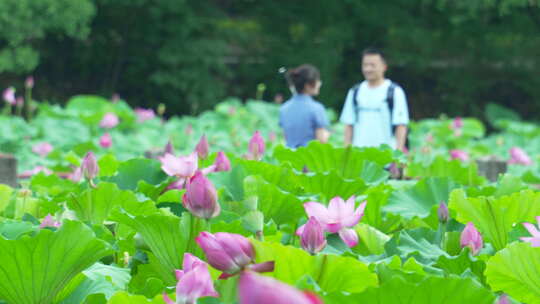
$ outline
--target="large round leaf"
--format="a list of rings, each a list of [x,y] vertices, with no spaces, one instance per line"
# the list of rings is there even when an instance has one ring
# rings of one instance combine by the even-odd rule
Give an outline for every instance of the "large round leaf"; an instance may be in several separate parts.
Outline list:
[[[500,251],[488,261],[486,270],[487,282],[495,291],[503,291],[518,300],[530,304],[540,303],[540,248],[532,248],[529,243],[513,243],[506,248]]]

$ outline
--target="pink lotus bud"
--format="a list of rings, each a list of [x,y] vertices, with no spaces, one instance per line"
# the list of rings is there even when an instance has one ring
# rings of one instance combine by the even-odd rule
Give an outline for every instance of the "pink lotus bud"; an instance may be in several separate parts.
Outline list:
[[[103,117],[100,123],[100,127],[104,128],[109,129],[113,128],[118,125],[119,121],[119,119],[117,115],[113,113],[106,113]]]
[[[313,255],[323,250],[327,243],[325,238],[324,229],[315,217],[311,216],[309,219],[303,230],[302,234],[300,235],[301,243],[302,248],[308,252]]]
[[[100,138],[99,143],[101,147],[106,148],[110,148],[112,145],[112,139],[111,135],[107,132],[108,133],[104,133]]]
[[[25,81],[25,87],[28,89],[32,89],[34,86],[34,80],[33,76],[28,76]]]
[[[240,304],[317,304],[322,303],[313,293],[307,294],[291,286],[270,277],[262,276],[250,271],[245,271],[241,273],[239,283],[239,299]]]
[[[455,149],[450,151],[450,156],[452,160],[457,159],[461,161],[467,161],[469,160],[469,156],[467,152],[461,150]]]
[[[181,178],[188,178],[192,177],[195,173],[198,167],[198,159],[197,154],[193,153],[189,155],[184,157],[176,157],[170,153],[158,158],[160,159],[162,165],[161,168],[167,175],[171,176],[175,176]]]
[[[209,145],[207,139],[205,135],[203,135],[200,139],[199,143],[196,146],[195,150],[199,158],[204,160],[205,159],[207,158],[209,151]]]
[[[21,107],[24,105],[24,98],[20,96],[16,98],[16,106]]]
[[[40,229],[42,229],[46,227],[53,227],[55,228],[60,227],[61,223],[55,220],[54,219],[49,213],[42,221],[40,225],[39,226]]]
[[[203,175],[201,171],[197,171],[193,177],[187,182],[186,191],[183,196],[182,201],[184,207],[190,211],[194,215],[200,218],[209,219],[218,216],[221,209],[219,204],[216,190],[211,182]]]
[[[256,131],[252,137],[249,143],[249,157],[252,159],[256,160],[260,160],[264,154],[265,150],[265,144],[264,140],[259,131]]]
[[[174,155],[174,148],[172,143],[171,140],[169,140],[166,145],[164,150],[164,154],[169,154]]]
[[[53,147],[50,143],[46,142],[42,142],[37,144],[36,144],[32,147],[32,151],[37,154],[43,157],[47,156],[53,149]]]
[[[497,302],[497,304],[511,304],[510,300],[509,300],[507,295],[506,294],[502,294],[499,298]]]
[[[511,158],[508,163],[513,164],[518,164],[527,166],[532,165],[532,161],[529,156],[525,151],[518,147],[512,147],[509,152],[511,156]]]
[[[444,201],[442,201],[439,206],[438,210],[437,211],[439,222],[444,223],[448,222],[449,216],[449,211],[447,206]]]
[[[211,265],[215,268],[229,274],[235,274],[251,263],[254,258],[254,249],[249,240],[242,235],[222,232],[212,234],[203,230],[196,239],[197,244],[201,247],[205,254],[208,262]]]
[[[214,172],[226,171],[230,171],[231,170],[231,166],[230,161],[227,157],[225,153],[221,151],[220,150],[217,154],[214,164],[215,167]]]
[[[176,270],[175,273],[178,282],[176,286],[176,302],[172,301],[167,294],[163,294],[164,301],[169,304],[195,304],[200,297],[217,297],[220,295],[214,290],[213,281],[211,277],[206,263],[189,253],[184,253],[183,270]]]
[[[462,128],[464,124],[463,123],[463,119],[461,117],[457,117],[453,120],[452,125],[452,129],[460,129]]]
[[[462,248],[466,247],[470,247],[472,254],[475,255],[482,249],[483,245],[483,240],[481,235],[472,222],[468,222],[461,234],[460,243]]]
[[[144,122],[145,121],[153,119],[155,116],[154,110],[153,109],[149,109],[137,108],[133,111],[136,113],[137,117],[137,122],[140,123]]]
[[[99,169],[96,158],[92,151],[89,151],[85,156],[81,167],[82,173],[86,179],[90,181],[98,175]]]
[[[5,89],[3,93],[3,95],[4,101],[11,105],[15,105],[16,103],[15,93],[15,89],[12,87],[8,87],[10,88]]]

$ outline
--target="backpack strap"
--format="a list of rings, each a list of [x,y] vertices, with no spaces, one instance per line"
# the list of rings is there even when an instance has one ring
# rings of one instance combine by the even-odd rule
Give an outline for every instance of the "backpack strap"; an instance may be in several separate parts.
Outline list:
[[[389,87],[388,86],[387,95],[386,102],[387,102],[389,110],[389,117],[390,125],[392,132],[394,131],[394,127],[392,123],[393,114],[394,102],[394,93],[397,86],[397,84],[393,82],[392,81]]]
[[[359,107],[357,98],[358,98],[359,91],[360,87],[360,84],[356,84],[352,89],[353,89],[353,105],[355,116],[355,123],[358,123],[358,113]]]

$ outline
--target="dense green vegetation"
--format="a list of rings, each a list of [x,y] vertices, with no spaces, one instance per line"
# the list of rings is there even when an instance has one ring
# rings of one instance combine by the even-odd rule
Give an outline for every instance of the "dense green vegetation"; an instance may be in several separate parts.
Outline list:
[[[539,66],[537,52],[540,47],[540,5],[537,1],[517,0],[450,1],[446,0],[392,0],[381,2],[340,0],[336,1],[264,1],[242,0],[235,1],[145,0],[5,0],[0,2],[0,82],[7,86],[29,74],[35,74],[37,81],[36,96],[63,103],[69,96],[81,93],[95,93],[110,97],[116,91],[133,105],[147,106],[163,103],[167,105],[170,114],[194,114],[210,108],[225,96],[256,97],[258,83],[267,85],[263,97],[270,101],[278,91],[287,95],[287,89],[277,69],[309,62],[321,67],[324,83],[320,100],[339,110],[347,88],[360,80],[359,54],[366,46],[379,46],[388,52],[391,64],[390,77],[403,85],[409,95],[413,116],[417,118],[429,117],[442,112],[452,115],[470,115],[484,119],[483,111],[485,103],[494,102],[510,107],[532,120],[540,109],[540,81],[536,74]]]

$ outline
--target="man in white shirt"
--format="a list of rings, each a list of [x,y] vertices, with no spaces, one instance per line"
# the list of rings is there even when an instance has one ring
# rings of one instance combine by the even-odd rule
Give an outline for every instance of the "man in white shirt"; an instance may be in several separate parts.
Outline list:
[[[362,70],[365,80],[348,91],[344,106],[339,120],[346,125],[345,132],[345,145],[353,145],[359,147],[376,147],[385,144],[404,152],[407,135],[407,126],[409,122],[409,116],[406,95],[401,87],[385,77],[387,65],[384,55],[380,50],[368,49],[363,52],[362,63]]]

